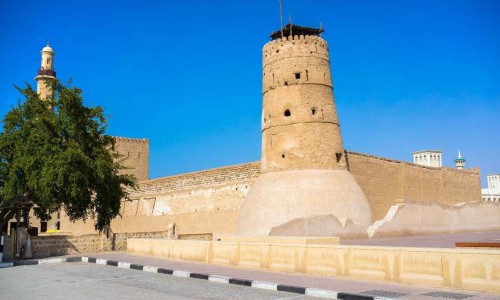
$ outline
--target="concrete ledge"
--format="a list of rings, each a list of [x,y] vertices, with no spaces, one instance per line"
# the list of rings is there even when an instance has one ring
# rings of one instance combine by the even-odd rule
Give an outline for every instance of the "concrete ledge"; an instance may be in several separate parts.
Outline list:
[[[257,243],[261,243],[284,244],[295,244],[308,245],[317,244],[336,245],[340,245],[340,238],[336,237],[313,237],[291,236],[265,236],[247,237],[227,236],[223,236],[216,240],[226,242],[234,242]]]
[[[419,248],[385,247],[306,244],[284,244],[212,241],[194,241],[139,239],[128,239],[128,252],[151,255],[172,259],[230,266],[247,267],[275,271],[366,280],[384,282],[398,283],[428,287],[438,287],[494,293],[500,293],[500,250]]]

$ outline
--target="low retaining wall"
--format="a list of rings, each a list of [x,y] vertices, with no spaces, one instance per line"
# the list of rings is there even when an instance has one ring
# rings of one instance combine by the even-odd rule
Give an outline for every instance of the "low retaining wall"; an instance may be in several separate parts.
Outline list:
[[[92,253],[112,250],[112,245],[111,240],[107,239],[104,235],[98,234],[89,234],[87,235],[81,235],[77,236],[71,235],[64,235],[42,236],[31,237],[31,245],[33,258],[40,258],[52,256],[86,253]],[[4,255],[4,259],[13,259],[12,254],[12,236],[6,236],[5,239],[6,245]]]
[[[127,249],[127,240],[130,238],[149,238],[160,239],[168,237],[168,231],[162,231],[160,232],[145,232],[123,233],[114,233],[111,238],[107,238],[105,235],[99,234],[72,235],[62,234],[46,235],[31,237],[32,252],[33,258],[40,258],[65,255],[76,254],[94,253],[114,250],[123,251]],[[3,260],[9,260],[13,259],[12,254],[12,236],[5,236],[4,243]]]
[[[157,232],[143,232],[121,233],[114,233],[112,239],[112,250],[121,251],[125,251],[127,248],[127,239],[134,238],[138,238],[161,239],[167,239],[169,235],[169,231],[161,231]]]
[[[237,242],[136,239],[128,239],[127,252],[153,255],[173,259],[232,266],[256,268],[277,271],[327,276],[336,276],[356,279],[448,288],[500,293],[500,250],[442,249],[384,247],[296,244],[280,244]]]

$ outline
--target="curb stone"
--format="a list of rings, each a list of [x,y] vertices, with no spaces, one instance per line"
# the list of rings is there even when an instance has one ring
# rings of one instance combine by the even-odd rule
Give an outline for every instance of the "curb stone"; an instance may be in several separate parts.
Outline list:
[[[54,258],[49,259],[29,260],[10,262],[0,262],[0,268],[5,268],[19,266],[25,266],[32,265],[70,262],[84,262],[107,266],[111,266],[147,272],[204,280],[227,284],[232,284],[262,289],[286,292],[310,296],[324,298],[348,300],[389,300],[389,298],[339,292],[335,291],[280,284],[275,283],[233,278],[179,270],[173,270],[144,265],[90,257],[82,256],[80,257]]]

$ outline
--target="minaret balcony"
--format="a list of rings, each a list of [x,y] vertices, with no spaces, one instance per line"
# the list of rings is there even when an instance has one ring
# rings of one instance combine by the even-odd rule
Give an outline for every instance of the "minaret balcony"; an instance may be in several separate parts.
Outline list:
[[[38,75],[43,75],[56,77],[56,73],[55,70],[46,69],[40,68],[38,71]]]

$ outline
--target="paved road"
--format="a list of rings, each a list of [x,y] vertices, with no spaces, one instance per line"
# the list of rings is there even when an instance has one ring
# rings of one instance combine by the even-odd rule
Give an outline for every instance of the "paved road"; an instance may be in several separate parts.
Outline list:
[[[15,299],[19,300],[48,299],[54,300],[61,299],[70,299],[74,300],[85,299],[146,299],[150,300],[157,299],[311,299],[311,297],[284,292],[272,291],[235,285],[212,282],[201,280],[131,270],[85,263],[59,263],[31,266],[24,266],[0,269],[0,299]]]

